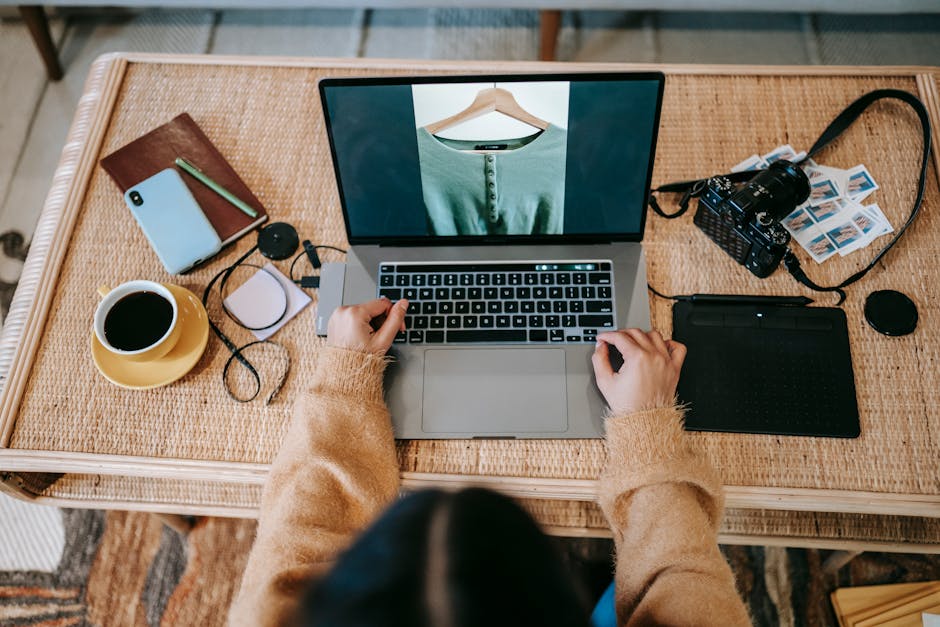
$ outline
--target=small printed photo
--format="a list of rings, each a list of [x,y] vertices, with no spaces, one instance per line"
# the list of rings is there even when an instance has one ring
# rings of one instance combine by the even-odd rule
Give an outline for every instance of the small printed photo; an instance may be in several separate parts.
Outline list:
[[[765,169],[769,164],[758,155],[754,154],[731,168],[731,172],[751,171]]]
[[[843,248],[859,240],[863,235],[861,231],[852,222],[848,222],[826,231],[826,235],[830,238],[837,248]]]
[[[834,244],[825,235],[821,235],[808,242],[805,246],[806,250],[810,253],[817,262],[821,262],[836,253],[837,250]]]
[[[847,171],[848,176],[846,188],[847,195],[855,197],[865,197],[879,188],[867,170],[864,166],[858,166]]]
[[[877,204],[873,203],[862,208],[877,222],[879,227],[878,236],[893,232],[893,228],[885,215]]]
[[[817,167],[813,166],[808,166],[804,168],[804,171],[811,183],[812,182],[818,181],[826,177],[826,174],[822,170]]]
[[[852,216],[852,220],[857,227],[866,235],[875,230],[878,225],[876,221],[869,214],[862,210],[858,210]]]
[[[793,161],[797,155],[796,151],[789,145],[783,145],[776,148],[770,152],[762,156],[763,159],[768,165],[776,161],[784,159],[789,161]]]
[[[810,203],[817,204],[838,197],[839,193],[837,188],[833,181],[829,179],[824,179],[811,184]]]
[[[814,223],[805,209],[798,209],[787,216],[782,220],[782,224],[793,234],[797,234],[814,225]]]
[[[811,205],[807,207],[807,210],[810,215],[816,222],[820,222],[835,215],[840,211],[841,207],[837,200],[828,200],[816,206]]]

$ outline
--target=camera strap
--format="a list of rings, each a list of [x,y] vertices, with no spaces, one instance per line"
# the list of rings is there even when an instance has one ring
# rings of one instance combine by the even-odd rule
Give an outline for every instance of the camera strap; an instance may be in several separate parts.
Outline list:
[[[798,258],[789,250],[784,254],[783,261],[788,271],[798,282],[815,291],[834,292],[839,295],[838,305],[845,301],[844,288],[854,283],[863,277],[885,256],[911,225],[919,213],[924,195],[931,144],[931,126],[926,108],[917,97],[906,91],[894,89],[880,89],[865,94],[849,105],[832,121],[815,142],[804,159],[811,158],[828,146],[856,121],[865,110],[875,102],[885,99],[900,100],[914,109],[921,123],[923,137],[921,163],[916,196],[910,213],[906,221],[887,245],[863,268],[834,287],[820,286],[810,279],[802,268]],[[650,191],[649,204],[655,213],[666,219],[678,218],[688,210],[690,200],[702,194],[709,178],[665,184]],[[663,211],[653,194],[656,192],[683,192],[678,211],[669,214]],[[734,183],[744,182],[759,173],[751,170],[723,175]]]

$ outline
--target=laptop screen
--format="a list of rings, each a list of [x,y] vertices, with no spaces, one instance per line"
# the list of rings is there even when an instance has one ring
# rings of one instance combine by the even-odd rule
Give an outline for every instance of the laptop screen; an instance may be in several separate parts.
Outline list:
[[[665,77],[659,73],[415,77],[403,78],[323,79],[319,85],[349,243],[451,244],[460,242],[585,240],[590,241],[639,241],[642,237]]]

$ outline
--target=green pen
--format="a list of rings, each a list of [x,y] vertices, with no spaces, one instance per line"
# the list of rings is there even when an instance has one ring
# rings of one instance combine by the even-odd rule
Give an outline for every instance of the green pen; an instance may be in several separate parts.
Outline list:
[[[201,182],[237,208],[254,219],[258,215],[257,211],[210,178],[195,166],[181,157],[175,158],[175,164]]]

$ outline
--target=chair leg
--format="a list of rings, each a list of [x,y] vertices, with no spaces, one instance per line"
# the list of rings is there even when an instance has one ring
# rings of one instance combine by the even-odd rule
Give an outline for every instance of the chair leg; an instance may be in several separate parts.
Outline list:
[[[560,31],[561,19],[561,10],[540,10],[540,60],[545,61],[555,61],[557,40]]]
[[[19,5],[18,8],[21,16],[29,29],[35,44],[39,51],[45,65],[48,77],[52,82],[62,79],[63,73],[58,57],[57,51],[49,30],[49,24],[42,6],[34,5]]]

